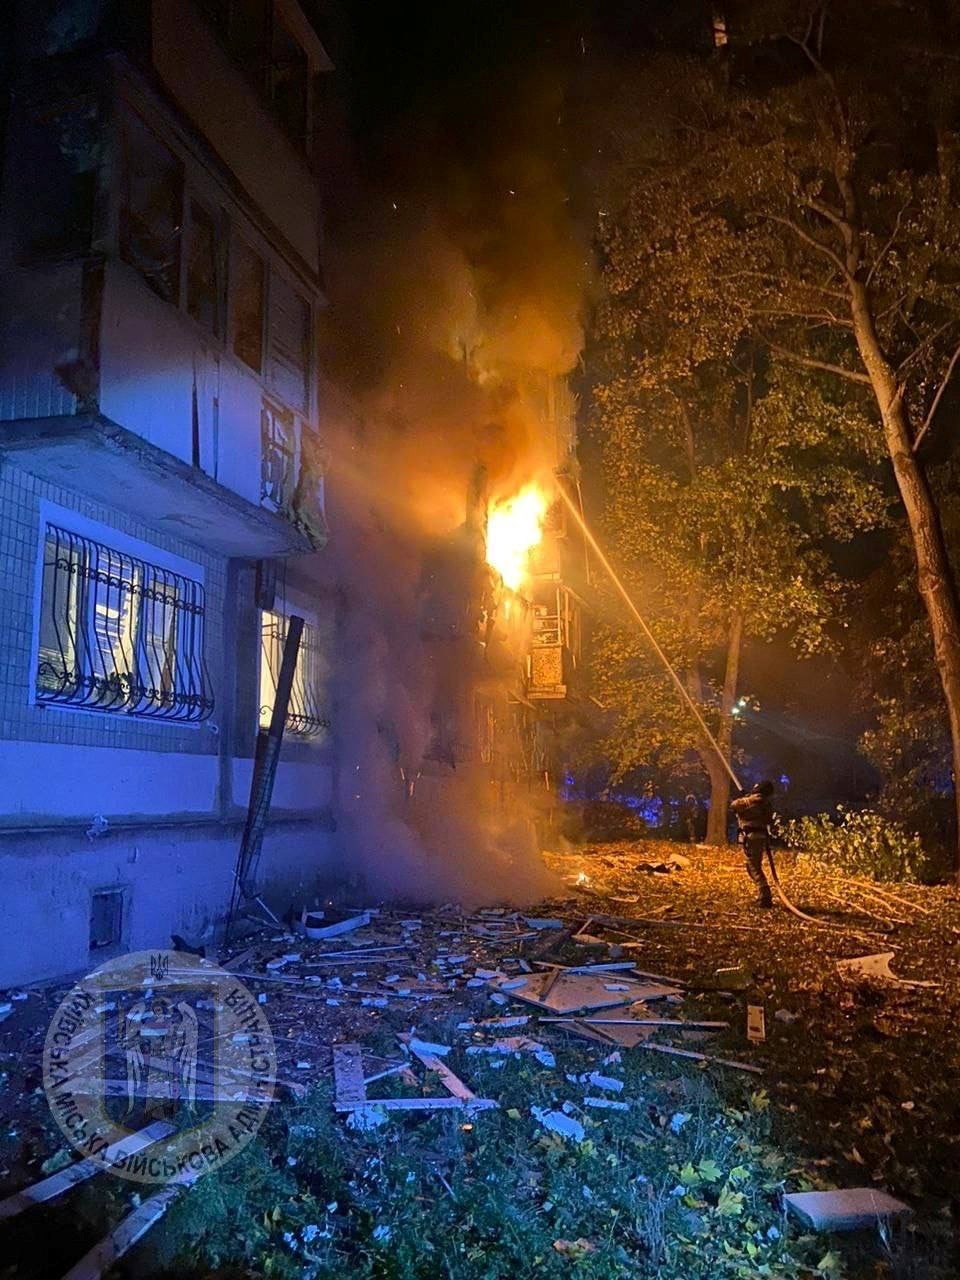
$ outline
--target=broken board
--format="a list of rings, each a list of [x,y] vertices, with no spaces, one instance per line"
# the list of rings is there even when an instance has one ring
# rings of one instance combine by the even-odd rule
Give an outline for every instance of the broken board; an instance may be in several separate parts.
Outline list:
[[[368,1098],[363,1067],[363,1049],[359,1044],[351,1043],[333,1046],[333,1063],[335,1086],[334,1109],[339,1112],[356,1112],[375,1107],[385,1110],[423,1110],[459,1108],[473,1110],[491,1109],[499,1106],[496,1101],[477,1097],[438,1057],[419,1051],[408,1044],[411,1053],[429,1070],[436,1074],[447,1091],[447,1097]],[[411,1037],[400,1037],[408,1042]]]
[[[538,973],[526,975],[522,986],[516,985],[517,979],[493,978],[487,984],[493,989],[518,1000],[558,1014],[573,1013],[586,1009],[614,1008],[640,1001],[651,1000],[681,994],[676,988],[657,983],[647,982],[642,983],[619,974],[601,973],[554,969],[548,973]],[[623,991],[608,989],[620,986],[626,987]]]
[[[840,1231],[876,1227],[878,1220],[898,1217],[912,1212],[909,1206],[883,1191],[872,1188],[854,1188],[845,1190],[792,1193],[784,1197],[787,1208],[806,1224],[818,1231]]]

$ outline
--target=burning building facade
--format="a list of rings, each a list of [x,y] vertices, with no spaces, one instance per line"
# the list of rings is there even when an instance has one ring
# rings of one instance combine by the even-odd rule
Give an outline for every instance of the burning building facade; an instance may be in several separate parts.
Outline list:
[[[331,612],[312,585],[310,564],[325,540],[315,324],[322,304],[317,85],[331,62],[297,0],[63,0],[15,4],[3,165],[0,335],[0,619],[5,655],[0,687],[0,871],[6,888],[0,914],[0,986],[77,970],[122,948],[166,944],[172,932],[199,939],[224,915],[249,791],[259,727],[270,713],[288,612],[307,619],[267,841],[269,876],[292,892],[306,877],[304,850],[319,862],[332,851],[332,771],[325,683]]]

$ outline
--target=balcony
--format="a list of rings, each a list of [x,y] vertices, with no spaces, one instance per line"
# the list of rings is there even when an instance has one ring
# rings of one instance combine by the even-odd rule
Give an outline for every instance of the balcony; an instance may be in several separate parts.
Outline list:
[[[81,415],[26,419],[0,424],[0,450],[31,473],[143,521],[161,531],[228,556],[254,559],[310,551],[314,545],[306,531],[274,512],[253,505],[197,469],[102,415]]]

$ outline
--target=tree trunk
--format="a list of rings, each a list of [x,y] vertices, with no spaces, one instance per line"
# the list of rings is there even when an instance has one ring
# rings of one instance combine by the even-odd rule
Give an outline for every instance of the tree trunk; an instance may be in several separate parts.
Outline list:
[[[913,453],[911,429],[895,374],[880,348],[865,286],[856,281],[850,288],[855,337],[880,410],[887,448],[907,519],[916,562],[919,591],[929,619],[938,671],[946,705],[951,735],[957,832],[953,855],[954,878],[960,883],[960,696],[960,604],[938,510],[923,469]]]
[[[731,617],[720,711],[720,723],[717,740],[726,761],[730,763],[731,757],[733,722],[733,709],[736,701],[742,648],[744,618],[741,610],[735,610]],[[725,845],[727,840],[731,780],[727,771],[711,751],[707,767],[711,789],[706,838],[707,845]]]

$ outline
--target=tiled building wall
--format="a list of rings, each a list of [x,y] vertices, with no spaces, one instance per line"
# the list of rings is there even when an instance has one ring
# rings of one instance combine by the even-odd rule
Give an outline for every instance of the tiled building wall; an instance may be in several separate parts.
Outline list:
[[[116,712],[83,711],[64,707],[31,705],[31,689],[35,674],[31,667],[35,601],[34,597],[40,533],[40,502],[44,499],[202,566],[206,601],[204,653],[218,708],[223,705],[224,683],[227,678],[223,632],[227,561],[151,529],[137,521],[35,477],[7,461],[0,463],[0,724],[0,738],[7,740],[209,755],[218,754],[217,734],[209,726],[218,724],[218,709],[209,721],[195,726],[146,720]]]

